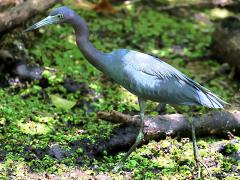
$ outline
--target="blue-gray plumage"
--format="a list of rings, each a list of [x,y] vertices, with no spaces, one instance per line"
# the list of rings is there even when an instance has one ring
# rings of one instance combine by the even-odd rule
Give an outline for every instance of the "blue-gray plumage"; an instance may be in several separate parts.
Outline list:
[[[212,108],[223,108],[225,102],[219,98],[208,90],[192,80],[173,67],[159,59],[152,56],[135,51],[129,50],[121,49],[111,53],[110,56],[113,56],[109,59],[114,59],[111,65],[106,73],[113,78],[116,82],[120,84],[128,90],[139,97],[150,100],[163,103],[175,105],[201,105]]]
[[[104,53],[97,50],[93,46],[89,41],[89,34],[87,25],[83,19],[76,13],[68,7],[60,7],[53,10],[48,17],[28,28],[26,31],[36,29],[45,25],[56,23],[67,23],[73,26],[76,33],[76,41],[79,48],[89,62],[98,69],[109,76],[129,91],[137,96],[139,101],[140,111],[141,127],[136,141],[122,161],[122,163],[143,139],[143,122],[146,100],[150,100],[167,104],[176,105],[200,105],[212,108],[223,108],[226,103],[208,90],[192,80],[173,67],[159,59],[143,53],[131,50],[121,49],[108,53]],[[118,168],[122,165],[119,165]]]

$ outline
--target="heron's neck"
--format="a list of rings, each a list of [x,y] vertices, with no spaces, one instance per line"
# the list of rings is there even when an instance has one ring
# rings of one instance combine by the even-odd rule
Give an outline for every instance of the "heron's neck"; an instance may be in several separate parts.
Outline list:
[[[72,24],[74,29],[75,29],[76,35],[76,41],[79,48],[87,60],[98,69],[102,71],[105,71],[106,65],[106,54],[96,49],[89,40],[89,33],[87,25],[83,18],[76,14],[75,19],[74,17],[71,23]]]

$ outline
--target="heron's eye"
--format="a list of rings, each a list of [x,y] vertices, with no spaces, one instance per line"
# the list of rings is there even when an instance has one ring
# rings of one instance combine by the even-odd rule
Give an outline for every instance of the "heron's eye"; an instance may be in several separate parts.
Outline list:
[[[62,19],[64,17],[63,14],[59,14],[56,16]]]

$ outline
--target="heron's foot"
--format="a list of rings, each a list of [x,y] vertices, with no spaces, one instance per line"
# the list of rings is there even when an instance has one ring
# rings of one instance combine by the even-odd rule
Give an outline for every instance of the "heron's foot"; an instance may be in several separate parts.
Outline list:
[[[135,142],[126,154],[122,159],[112,171],[112,172],[116,172],[121,168],[125,161],[129,156],[136,148],[142,141],[144,138],[144,134],[142,129],[141,129],[137,137]]]

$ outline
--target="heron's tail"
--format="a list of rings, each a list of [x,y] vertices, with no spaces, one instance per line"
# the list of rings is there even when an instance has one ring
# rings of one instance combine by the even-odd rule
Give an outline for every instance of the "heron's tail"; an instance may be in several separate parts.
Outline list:
[[[200,104],[207,107],[212,108],[225,108],[223,107],[227,104],[229,104],[223,100],[216,95],[212,93],[207,89],[206,90],[203,86],[201,90],[199,93],[198,93],[200,101]]]
[[[220,98],[216,95],[212,93],[206,88],[197,83],[189,78],[185,76],[185,78],[189,81],[186,81],[186,82],[198,91],[196,91],[198,98],[198,103],[203,106],[205,106],[211,108],[224,108],[225,105],[229,104]]]

